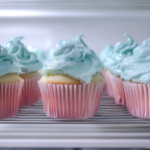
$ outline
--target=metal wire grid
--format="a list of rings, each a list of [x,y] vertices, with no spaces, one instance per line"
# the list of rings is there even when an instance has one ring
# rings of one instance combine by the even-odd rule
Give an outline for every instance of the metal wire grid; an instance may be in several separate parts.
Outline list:
[[[25,107],[20,108],[18,114],[15,116],[14,117],[1,120],[0,119],[0,124],[20,124],[24,123],[31,124],[73,124],[149,124],[150,122],[150,120],[143,119],[137,118],[134,117],[129,114],[125,106],[122,106],[116,105],[113,99],[109,97],[104,93],[103,93],[98,111],[94,117],[88,119],[76,120],[56,119],[48,117],[45,115],[41,99],[35,104],[31,106]]]

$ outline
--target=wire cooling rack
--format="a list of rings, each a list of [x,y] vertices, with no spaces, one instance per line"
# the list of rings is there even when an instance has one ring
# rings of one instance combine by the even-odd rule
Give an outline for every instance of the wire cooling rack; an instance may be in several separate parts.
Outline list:
[[[119,106],[115,104],[114,100],[103,93],[98,111],[94,117],[88,119],[78,120],[52,119],[46,116],[43,109],[42,101],[40,98],[37,103],[32,106],[24,107],[20,108],[18,114],[11,118],[0,120],[0,147],[39,147],[44,148],[62,147],[66,148],[75,147],[88,148],[92,147],[98,148],[102,147],[103,148],[125,148],[123,147],[129,148],[133,147],[134,148],[138,147],[143,148],[150,148],[150,120],[146,120],[134,117],[129,114],[125,106]]]
[[[31,106],[25,107],[20,108],[18,114],[15,116],[14,117],[2,120],[0,120],[0,124],[4,123],[7,124],[15,123],[19,123],[42,124],[65,124],[63,123],[72,124],[142,124],[150,124],[150,120],[142,119],[131,116],[128,112],[125,106],[120,106],[115,104],[114,99],[113,99],[109,97],[104,93],[103,92],[101,99],[100,105],[98,110],[95,116],[91,118],[87,119],[77,120],[72,120],[58,119],[50,118],[45,115],[41,99],[35,104]]]

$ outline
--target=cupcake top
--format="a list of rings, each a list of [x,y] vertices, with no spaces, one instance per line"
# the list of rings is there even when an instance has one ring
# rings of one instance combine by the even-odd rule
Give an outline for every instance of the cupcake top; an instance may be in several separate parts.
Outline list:
[[[109,44],[102,50],[102,51],[99,56],[101,61],[102,61],[103,68],[108,69],[110,64],[112,63],[111,57],[113,53],[113,46]]]
[[[18,75],[21,71],[19,63],[17,62],[17,58],[14,56],[8,53],[7,49],[1,46],[0,47],[0,76],[11,73],[18,73]]]
[[[46,53],[43,51],[32,46],[28,46],[28,51],[36,54],[37,55],[37,59],[41,61],[41,62],[45,61],[47,57],[46,58]]]
[[[124,59],[124,60],[121,64],[121,78],[125,80],[132,80],[134,82],[146,83],[150,83],[150,39],[148,39],[144,41],[143,40],[142,44],[137,47],[133,50],[133,55]]]
[[[116,76],[120,76],[121,75],[121,71],[120,66],[121,62],[127,57],[133,55],[133,50],[136,46],[137,48],[137,43],[133,41],[133,40],[130,35],[129,35],[125,33],[124,35],[126,36],[128,40],[125,42],[121,42],[117,43],[114,47],[114,52],[111,58],[112,62],[109,67],[110,72],[114,75]]]
[[[69,39],[65,41],[60,41],[53,52],[52,56],[47,59],[43,64],[43,75],[45,75],[45,76],[49,74],[53,75],[54,74],[65,74],[76,79],[79,79],[81,82],[90,83],[91,80],[93,75],[100,72],[101,66],[101,62],[100,60],[94,52],[93,50],[89,49],[82,39],[82,34],[71,39]]]
[[[10,41],[4,44],[4,46],[8,51],[9,53],[14,55],[15,56],[16,56],[21,68],[21,74],[24,74],[32,72],[37,71],[42,68],[42,62],[40,62],[37,58],[36,54],[34,53],[29,52],[27,49],[20,40],[24,37],[17,37],[15,38],[14,38]]]

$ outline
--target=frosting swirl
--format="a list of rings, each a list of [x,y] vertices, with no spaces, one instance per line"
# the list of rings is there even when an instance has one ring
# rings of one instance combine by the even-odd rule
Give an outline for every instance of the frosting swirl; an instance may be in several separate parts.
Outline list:
[[[101,63],[100,60],[94,52],[93,50],[89,49],[82,39],[82,36],[84,35],[79,35],[74,38],[64,41],[60,41],[53,52],[52,56],[47,59],[43,64],[43,75],[54,74],[66,74],[76,79],[79,79],[81,82],[90,83],[91,80],[93,75],[100,72],[101,67]]]
[[[37,71],[42,68],[42,64],[38,59],[37,61],[37,57],[35,53],[33,53],[29,52],[25,46],[19,41],[24,37],[18,37],[14,38],[10,41],[4,44],[4,46],[8,51],[11,55],[12,54],[17,57],[19,63],[21,68],[21,74],[24,74],[32,72]]]
[[[37,59],[42,62],[45,61],[47,57],[46,58],[46,53],[43,51],[32,46],[28,46],[28,51],[36,54],[37,55]]]
[[[133,41],[133,40],[130,35],[129,35],[125,33],[124,35],[129,39],[125,42],[121,42],[117,43],[114,47],[114,52],[111,58],[112,62],[109,66],[109,69],[112,74],[116,76],[120,76],[121,75],[121,71],[120,66],[121,63],[125,58],[130,56],[133,55],[133,50],[136,46],[137,48],[137,43]]]
[[[108,69],[110,64],[112,63],[111,57],[113,53],[113,46],[109,44],[108,44],[102,51],[99,56],[99,57],[102,62],[103,68],[104,68]]]
[[[10,73],[20,73],[21,71],[19,63],[17,62],[17,58],[14,56],[8,53],[7,49],[1,46],[0,47],[0,71],[1,69],[0,74],[0,76]]]
[[[137,47],[133,50],[133,55],[124,59],[121,64],[121,78],[125,80],[132,80],[134,82],[146,83],[150,83],[150,51],[150,39],[148,39],[144,41],[143,40],[142,44]]]

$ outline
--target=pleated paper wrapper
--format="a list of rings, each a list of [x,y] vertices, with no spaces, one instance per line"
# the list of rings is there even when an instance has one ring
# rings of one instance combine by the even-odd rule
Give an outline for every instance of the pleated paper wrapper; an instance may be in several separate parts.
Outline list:
[[[114,96],[113,97],[113,92],[111,83],[110,78],[111,74],[107,71],[105,70],[107,69],[101,69],[101,72],[100,73],[105,80],[105,85],[104,90],[108,95],[109,96],[113,98]]]
[[[39,84],[40,89],[42,97],[44,110],[47,116],[55,118],[70,119],[82,119],[89,118],[93,116],[94,116],[97,111],[98,110],[102,92],[104,87],[105,81],[102,81],[104,82],[85,84],[76,84],[78,85],[72,84],[73,85],[65,84],[53,84],[49,83],[49,84],[38,82]]]
[[[136,117],[148,119],[150,119],[150,84],[133,83],[129,82],[123,81],[124,90],[125,94],[126,104],[128,110],[130,114]]]
[[[28,106],[33,104],[36,103],[41,96],[40,89],[39,91],[38,80],[42,77],[40,76],[36,77],[28,78],[24,79],[24,84],[22,90],[21,98],[20,99],[20,106]]]
[[[0,119],[8,118],[13,116],[18,113],[19,108],[19,104],[20,100],[21,92],[23,85],[24,80],[19,81],[21,82],[15,82],[7,84],[0,84]]]
[[[100,74],[103,78],[105,78],[105,74],[104,69],[101,69]]]
[[[121,105],[126,105],[125,99],[124,92],[123,84],[121,78],[111,75],[110,74],[110,79],[112,87],[114,99],[115,99],[116,104]]]

